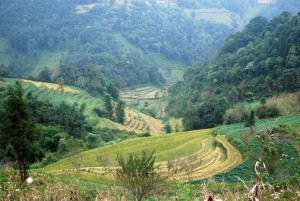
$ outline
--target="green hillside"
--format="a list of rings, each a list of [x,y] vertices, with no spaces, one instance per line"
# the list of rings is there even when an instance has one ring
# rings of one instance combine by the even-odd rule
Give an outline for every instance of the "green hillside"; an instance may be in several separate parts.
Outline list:
[[[47,83],[38,82],[27,80],[22,80],[24,87],[26,93],[31,92],[35,95],[37,95],[40,100],[45,101],[49,101],[55,104],[59,104],[63,101],[69,104],[78,103],[79,105],[86,104],[85,114],[89,122],[96,127],[101,128],[105,128],[105,127],[117,129],[114,123],[108,120],[103,118],[99,118],[96,113],[93,112],[93,107],[102,108],[104,103],[102,99],[93,97],[83,90],[70,86],[64,86],[64,91],[62,94],[59,90],[59,84]],[[9,83],[13,83],[16,79],[4,79]],[[5,86],[4,83],[0,83],[0,85]]]
[[[257,100],[282,93],[294,92],[300,89],[300,62],[300,54],[299,25],[300,19],[299,15],[295,16],[288,13],[282,13],[281,15],[270,20],[260,17],[255,18],[247,25],[243,31],[230,36],[225,42],[214,59],[203,65],[196,64],[185,72],[184,78],[184,82],[178,83],[172,86],[169,91],[170,97],[168,107],[169,113],[177,117],[183,117],[183,122],[186,129],[193,129],[211,127],[223,123],[223,116],[228,108],[239,102],[243,102],[249,100],[249,95],[251,95],[250,99]]]
[[[277,119],[270,119],[260,120],[256,123],[254,128],[257,133],[261,133],[267,129],[271,129],[274,125],[274,133],[278,135],[279,139],[273,143],[281,144],[277,147],[277,151],[279,151],[278,156],[265,163],[270,171],[273,165],[277,164],[278,168],[277,172],[270,172],[276,175],[275,177],[280,176],[275,174],[281,172],[285,172],[286,176],[294,176],[298,174],[300,170],[298,165],[300,160],[300,149],[299,151],[300,143],[300,114],[293,114],[295,115],[283,116]],[[225,135],[228,140],[236,147],[237,147],[242,154],[244,159],[243,163],[224,174],[217,175],[215,178],[219,181],[222,181],[222,179],[233,182],[237,182],[235,176],[237,176],[248,181],[255,173],[253,166],[257,159],[261,150],[261,145],[258,141],[254,141],[250,149],[250,154],[245,143],[245,142],[242,138],[242,133],[248,133],[249,129],[245,128],[243,123],[221,126],[216,128],[220,135]],[[289,157],[285,157],[286,154]]]
[[[99,148],[81,153],[79,157],[81,158],[80,163],[81,170],[98,174],[107,174],[98,161],[98,157],[103,156],[107,157],[110,161],[110,167],[113,171],[117,165],[116,160],[118,153],[126,156],[130,153],[139,153],[143,151],[149,152],[154,151],[155,153],[156,163],[163,174],[168,174],[169,170],[167,161],[177,160],[183,162],[177,165],[185,163],[198,163],[192,170],[193,180],[205,178],[221,172],[225,172],[241,163],[242,158],[240,153],[222,137],[217,137],[215,140],[211,135],[211,129],[206,130],[202,130],[186,132],[182,132],[170,135],[147,137],[149,138],[137,138]],[[47,166],[43,170],[59,173],[60,172],[68,172],[73,171],[74,167],[72,164],[74,157],[70,157]],[[179,179],[185,181],[189,180],[187,175],[182,168],[174,175],[169,175],[168,179]]]
[[[104,147],[88,151],[82,153],[82,159],[81,167],[99,167],[96,157],[102,154],[104,154],[113,160],[115,166],[116,164],[116,158],[118,153],[125,155],[127,155],[132,152],[137,153],[141,152],[143,150],[151,151],[155,151],[156,160],[159,162],[162,161],[166,161],[175,157],[181,157],[197,152],[202,146],[203,141],[211,136],[211,129],[205,130],[188,132],[171,135],[155,136],[146,138],[137,138],[118,143],[112,145],[108,145]],[[47,171],[59,170],[66,169],[72,169],[74,168],[71,163],[70,158],[68,158],[55,163],[43,168]]]

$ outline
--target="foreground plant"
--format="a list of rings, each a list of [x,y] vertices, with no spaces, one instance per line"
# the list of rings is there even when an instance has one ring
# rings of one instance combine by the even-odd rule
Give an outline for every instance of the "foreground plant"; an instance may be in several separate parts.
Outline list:
[[[117,160],[120,167],[117,171],[117,178],[132,194],[135,200],[140,201],[154,189],[154,187],[160,183],[163,179],[156,169],[154,165],[155,161],[155,157],[153,156],[154,152],[150,153],[143,152],[139,155],[130,154],[126,160],[122,155],[118,155]]]

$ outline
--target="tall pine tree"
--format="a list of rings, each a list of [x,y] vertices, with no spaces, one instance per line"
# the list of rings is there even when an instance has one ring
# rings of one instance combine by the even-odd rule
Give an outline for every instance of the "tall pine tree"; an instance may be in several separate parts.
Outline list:
[[[0,123],[0,149],[4,150],[5,156],[12,161],[17,163],[20,172],[21,182],[25,181],[27,177],[27,172],[26,170],[29,163],[34,162],[35,158],[36,148],[35,144],[38,138],[38,134],[36,130],[35,124],[31,117],[28,105],[26,101],[23,96],[24,95],[24,91],[21,83],[17,81],[14,85],[8,86],[5,94],[5,98],[3,102],[3,109],[2,120]]]

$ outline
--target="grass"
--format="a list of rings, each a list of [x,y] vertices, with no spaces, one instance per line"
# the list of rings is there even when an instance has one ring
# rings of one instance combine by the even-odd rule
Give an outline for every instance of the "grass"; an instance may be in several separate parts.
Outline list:
[[[97,161],[97,156],[104,154],[106,156],[112,161],[112,170],[114,170],[117,165],[116,159],[118,154],[121,154],[126,156],[130,153],[139,153],[143,151],[152,152],[150,151],[155,151],[156,163],[159,167],[160,171],[170,179],[178,179],[182,181],[188,181],[188,174],[182,169],[174,174],[170,172],[167,165],[167,161],[178,160],[184,163],[197,163],[198,165],[192,171],[193,179],[203,179],[218,173],[225,172],[239,164],[242,160],[241,154],[232,145],[227,142],[225,138],[221,137],[215,138],[221,146],[214,146],[215,140],[211,135],[211,129],[204,130],[192,131],[160,136],[156,136],[144,138],[137,138],[109,145],[99,148],[83,152],[80,157],[82,158],[81,163],[81,171],[93,172],[95,174],[105,174],[104,170]],[[42,170],[49,172],[61,173],[62,172],[73,172],[74,168],[71,162],[71,158],[67,158],[47,166]],[[180,162],[176,164],[180,166]]]
[[[137,138],[126,141],[108,146],[87,151],[82,153],[82,159],[81,167],[98,167],[99,165],[96,160],[97,156],[104,153],[113,160],[116,166],[116,158],[118,153],[122,153],[123,155],[127,155],[132,152],[137,153],[143,150],[150,151],[155,151],[155,156],[157,162],[165,161],[174,158],[174,156],[179,157],[185,156],[196,152],[201,149],[203,140],[207,139],[210,135],[211,129],[197,131],[185,132],[170,135],[156,136],[144,138]],[[67,158],[58,162],[45,167],[45,171],[51,171],[65,169],[73,169],[69,158]]]
[[[296,92],[298,93],[284,93],[278,96],[275,96],[268,99],[266,104],[267,106],[276,105],[279,107],[281,112],[285,115],[289,115],[295,113],[300,112],[300,92]]]
[[[60,104],[63,100],[68,104],[72,104],[76,102],[80,105],[82,104],[86,104],[86,108],[84,113],[89,123],[91,123],[94,127],[99,128],[104,128],[109,127],[107,128],[118,129],[115,123],[109,120],[103,118],[99,118],[93,111],[94,106],[100,109],[104,107],[104,103],[102,99],[91,96],[85,91],[75,87],[69,86],[64,86],[64,93],[57,91],[58,85],[53,83],[45,83],[33,81],[26,80],[22,80],[25,91],[25,93],[33,92],[33,94],[37,95],[39,99],[45,101],[49,101],[55,104]],[[4,79],[8,83],[13,83],[16,79]]]
[[[238,176],[243,179],[249,180],[255,175],[254,168],[255,160],[248,157],[247,150],[246,146],[241,138],[240,133],[244,132],[249,130],[249,128],[245,128],[243,123],[238,123],[240,124],[236,124],[221,126],[217,128],[217,129],[221,135],[225,135],[228,140],[237,147],[242,154],[244,159],[243,163],[224,174],[216,175],[215,178],[217,181],[221,181],[224,179],[230,182],[237,182],[237,179],[233,176]],[[293,114],[295,115],[284,116],[277,120],[275,126],[279,128],[284,127],[285,129],[290,128],[294,131],[294,135],[291,140],[281,146],[281,151],[285,154],[289,156],[288,160],[281,158],[281,164],[279,168],[283,172],[290,164],[292,169],[293,163],[297,163],[299,160],[300,134],[299,130],[300,126],[300,114]],[[263,119],[256,122],[255,127],[256,132],[261,132],[265,128],[271,128],[271,127],[276,119],[275,118],[271,119]],[[258,157],[260,150],[260,144],[255,140],[251,146],[251,155]],[[287,140],[289,137],[290,133],[287,133]],[[289,159],[294,158],[294,161]],[[291,130],[287,132],[292,132]]]
[[[163,76],[167,81],[167,84],[175,83],[178,81],[182,81],[183,79],[183,75],[186,65],[187,64],[182,63],[182,62],[170,59],[162,55],[155,52],[151,52],[146,55],[150,58],[151,58],[151,61],[156,64]]]
[[[178,131],[183,131],[184,127],[183,129],[182,120],[183,119],[179,119],[171,118],[169,121],[170,125],[172,129],[172,132],[176,132],[176,129],[178,129]]]
[[[88,173],[72,174],[65,174],[55,175],[47,173],[31,173],[30,175],[33,179],[33,183],[29,185],[27,184],[20,184],[17,171],[5,170],[0,172],[0,179],[1,183],[0,188],[0,200],[87,200],[133,200],[133,199],[126,189],[122,188],[117,182],[107,181],[103,177]],[[224,182],[220,183],[216,183],[213,179],[210,179],[201,184],[195,185],[172,181],[157,186],[150,194],[146,196],[144,200],[198,200],[207,200],[208,194],[213,194],[215,199],[228,200],[236,200],[245,201],[250,200],[246,197],[248,192],[244,190],[243,185],[239,183],[229,184]],[[268,201],[274,200],[274,195],[278,196],[278,200],[300,200],[299,189],[300,191],[299,185],[288,185],[280,185],[275,187],[276,193],[274,190],[268,191],[261,191],[258,199]]]

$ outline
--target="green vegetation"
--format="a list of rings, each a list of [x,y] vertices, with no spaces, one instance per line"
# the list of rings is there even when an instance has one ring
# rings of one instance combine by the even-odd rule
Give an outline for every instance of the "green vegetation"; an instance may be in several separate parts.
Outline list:
[[[203,65],[196,64],[185,72],[184,77],[184,82],[178,82],[170,88],[169,92],[170,96],[167,112],[174,117],[183,117],[183,124],[187,130],[211,127],[221,124],[226,110],[231,106],[242,101],[247,101],[247,94],[252,94],[252,99],[256,100],[285,92],[295,92],[300,86],[299,79],[300,43],[298,35],[299,29],[299,16],[294,16],[285,12],[269,21],[267,19],[260,17],[255,18],[247,25],[243,31],[230,36],[224,43],[215,59]]]
[[[118,163],[121,168],[117,170],[117,178],[132,194],[135,200],[140,201],[152,191],[158,184],[162,182],[163,178],[157,171],[154,164],[155,163],[154,152],[150,153],[142,152],[142,155],[136,155],[130,154],[126,160],[122,155],[118,155],[117,159]]]
[[[104,153],[112,160],[114,165],[117,164],[115,160],[118,153],[122,153],[126,157],[130,153],[138,153],[144,150],[149,151],[155,150],[155,156],[158,162],[162,161],[166,161],[170,159],[175,156],[178,157],[185,156],[196,152],[201,149],[203,140],[204,140],[210,136],[210,129],[205,130],[186,132],[178,133],[170,135],[156,136],[144,138],[138,138],[132,139],[122,142],[87,151],[82,153],[83,160],[81,164],[82,167],[97,167],[99,166],[96,159],[99,154]],[[73,169],[69,158],[60,161],[47,166],[44,170],[49,171],[68,169]]]
[[[260,5],[262,1],[218,0],[151,0],[127,1],[117,0],[75,0],[69,3],[58,0],[29,0],[25,3],[21,0],[1,0],[0,8],[0,200],[105,200],[147,199],[152,200],[192,200],[220,198],[226,200],[250,200],[299,199],[300,111],[300,42],[299,38],[300,24],[299,2],[295,0],[277,0],[268,5]],[[34,183],[23,184],[28,175],[28,167]],[[293,14],[286,12],[272,19],[273,15],[282,10],[290,10]],[[164,186],[154,186],[163,178],[168,178]],[[17,167],[20,171],[21,181],[17,178]],[[265,17],[250,18],[260,13]],[[237,32],[249,21],[243,31]],[[271,187],[266,190],[264,183]],[[216,127],[212,129],[196,130]]]
[[[299,154],[298,150],[299,144],[299,140],[293,140],[295,139],[299,139],[299,132],[300,114],[295,114],[297,115],[284,116],[275,121],[277,119],[265,119],[257,121],[254,128],[255,133],[260,133],[264,130],[272,127],[273,123],[275,123],[274,133],[278,134],[277,149],[278,153],[271,159],[266,159],[267,163],[267,167],[271,174],[272,174],[270,178],[276,179],[280,178],[280,174],[284,173],[286,177],[297,177],[300,171],[297,165],[299,162]],[[243,156],[244,160],[242,164],[232,169],[226,173],[215,176],[216,181],[222,181],[222,179],[231,182],[237,182],[235,175],[243,179],[248,180],[255,175],[254,169],[254,165],[259,155],[261,148],[261,144],[258,140],[254,140],[253,143],[249,144],[250,140],[244,137],[250,134],[241,122],[238,124],[235,124],[217,127],[217,129],[220,135],[225,135],[230,142],[239,149]],[[276,168],[272,170],[272,166],[276,164]]]
[[[100,146],[107,142],[118,140],[122,140],[135,137],[135,133],[117,130],[113,122],[106,123],[105,119],[99,118],[93,111],[94,106],[101,107],[102,101],[79,89],[66,86],[64,86],[64,93],[58,90],[59,86],[55,84],[43,83],[23,80],[19,82],[24,84],[24,99],[32,116],[32,120],[37,124],[36,129],[40,135],[37,141],[30,150],[35,150],[36,155],[30,155],[30,163],[39,160],[39,162],[33,165],[34,168],[41,167],[54,162],[69,155],[72,145],[72,141],[77,140],[79,150],[85,150],[95,148]],[[5,86],[11,87],[14,79],[6,79],[0,84]],[[5,152],[6,148],[2,147],[0,152],[2,156]],[[0,95],[6,97],[5,88],[0,94]],[[3,140],[5,146],[10,144]],[[15,113],[7,112],[5,114],[13,114]],[[7,122],[2,119],[1,122]],[[121,111],[117,112],[122,115]],[[4,105],[1,109],[5,109]],[[28,126],[32,125],[28,122]],[[12,133],[7,131],[4,133]],[[3,114],[1,117],[6,117]],[[22,126],[22,123],[17,124]],[[110,127],[115,128],[110,130]],[[10,138],[14,140],[15,138]]]
[[[0,104],[3,104],[3,112],[1,109],[0,134],[0,157],[9,160],[16,162],[19,169],[21,182],[25,182],[25,181],[28,176],[27,171],[29,163],[34,162],[38,157],[38,145],[37,141],[39,137],[36,127],[35,123],[32,118],[29,106],[27,102],[23,96],[24,95],[24,91],[20,82],[17,82],[13,85],[8,86],[5,95],[5,100]]]
[[[13,59],[0,61],[6,64],[10,70],[23,77],[25,73],[30,73],[34,77],[46,66],[50,68],[54,76],[59,63],[65,65],[72,63],[80,67],[91,64],[96,65],[103,75],[122,87],[148,83],[159,85],[163,84],[164,80],[159,68],[166,69],[165,65],[157,65],[152,58],[153,52],[165,58],[176,60],[175,65],[171,65],[171,69],[163,70],[165,74],[170,71],[171,75],[165,78],[175,80],[181,79],[182,68],[177,68],[178,64],[192,63],[196,61],[209,58],[205,53],[206,49],[214,52],[233,30],[222,24],[203,20],[199,21],[186,15],[184,11],[177,8],[157,7],[147,6],[138,2],[116,7],[104,2],[100,3],[89,12],[82,14],[76,13],[74,8],[81,2],[75,1],[66,3],[56,0],[50,3],[46,1],[37,2],[33,1],[25,5],[19,0],[14,4],[6,0],[1,3],[0,14],[1,23],[0,36],[6,39],[13,49],[13,53],[6,53],[10,57],[16,55]],[[56,16],[61,16],[58,21]],[[55,26],[55,33],[52,31]]]

